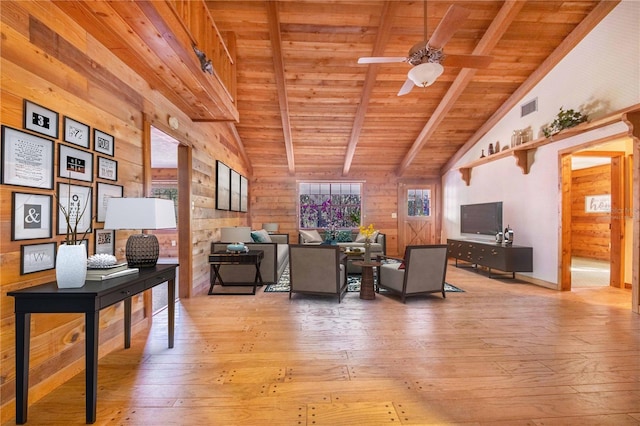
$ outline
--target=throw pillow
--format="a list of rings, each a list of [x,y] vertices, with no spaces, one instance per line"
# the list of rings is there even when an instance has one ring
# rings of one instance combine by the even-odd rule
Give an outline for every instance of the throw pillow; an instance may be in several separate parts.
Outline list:
[[[262,230],[253,231],[251,232],[251,236],[254,242],[261,243],[271,243],[272,241],[270,236],[266,230],[262,229]]]
[[[356,238],[355,242],[364,243],[366,240],[366,236],[361,232],[360,231],[358,235]],[[371,242],[375,242],[379,233],[379,231],[377,230],[372,234],[371,238]]]
[[[402,261],[398,267],[399,270],[404,270],[406,266],[405,263],[405,261]]]
[[[323,240],[318,231],[316,230],[300,230],[299,232],[303,239],[304,240],[300,242],[302,243],[321,243]]]
[[[337,233],[336,238],[337,242],[352,242],[352,234],[350,230],[338,230]]]

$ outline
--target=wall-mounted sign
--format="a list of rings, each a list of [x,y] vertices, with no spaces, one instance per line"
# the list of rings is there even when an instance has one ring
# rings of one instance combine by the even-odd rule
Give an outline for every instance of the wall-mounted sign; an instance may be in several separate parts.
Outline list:
[[[602,195],[585,196],[585,213],[611,213],[611,194],[604,194]]]

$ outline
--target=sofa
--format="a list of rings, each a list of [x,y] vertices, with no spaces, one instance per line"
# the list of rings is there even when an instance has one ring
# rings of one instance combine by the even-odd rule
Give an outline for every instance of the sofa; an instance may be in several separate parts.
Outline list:
[[[264,285],[277,283],[289,262],[289,254],[288,250],[289,234],[269,234],[270,242],[249,242],[244,244],[251,250],[261,250],[265,253],[260,266],[260,271]],[[256,271],[254,265],[222,265],[220,268],[220,275],[225,283],[230,283],[253,282]],[[211,245],[211,252],[226,250],[228,243],[214,242]]]
[[[334,244],[344,249],[349,248],[359,248],[364,254],[364,242],[359,234],[359,230],[338,230]],[[313,230],[301,230],[298,232],[299,244],[311,244],[315,245],[326,244],[325,238],[326,230],[317,231]],[[377,232],[371,245],[371,256],[373,260],[378,255],[386,255],[386,234]],[[348,273],[361,273],[361,267],[355,266],[352,262],[348,262]]]

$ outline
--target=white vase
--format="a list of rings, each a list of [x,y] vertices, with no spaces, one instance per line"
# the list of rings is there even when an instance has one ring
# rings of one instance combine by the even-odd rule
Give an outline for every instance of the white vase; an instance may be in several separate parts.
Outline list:
[[[77,288],[82,287],[85,283],[87,271],[87,255],[85,245],[69,245],[63,244],[59,246],[56,258],[56,277],[58,288]]]

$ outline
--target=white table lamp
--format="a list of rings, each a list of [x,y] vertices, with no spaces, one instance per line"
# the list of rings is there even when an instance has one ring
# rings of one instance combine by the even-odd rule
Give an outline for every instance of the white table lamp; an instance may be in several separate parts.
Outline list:
[[[154,198],[110,198],[107,203],[106,215],[104,229],[138,229],[143,230],[176,228],[176,221],[174,203],[170,200]],[[128,239],[126,246],[126,258],[129,267],[135,268],[156,266],[159,254],[159,244],[156,236],[152,234],[141,234],[132,234]]]

